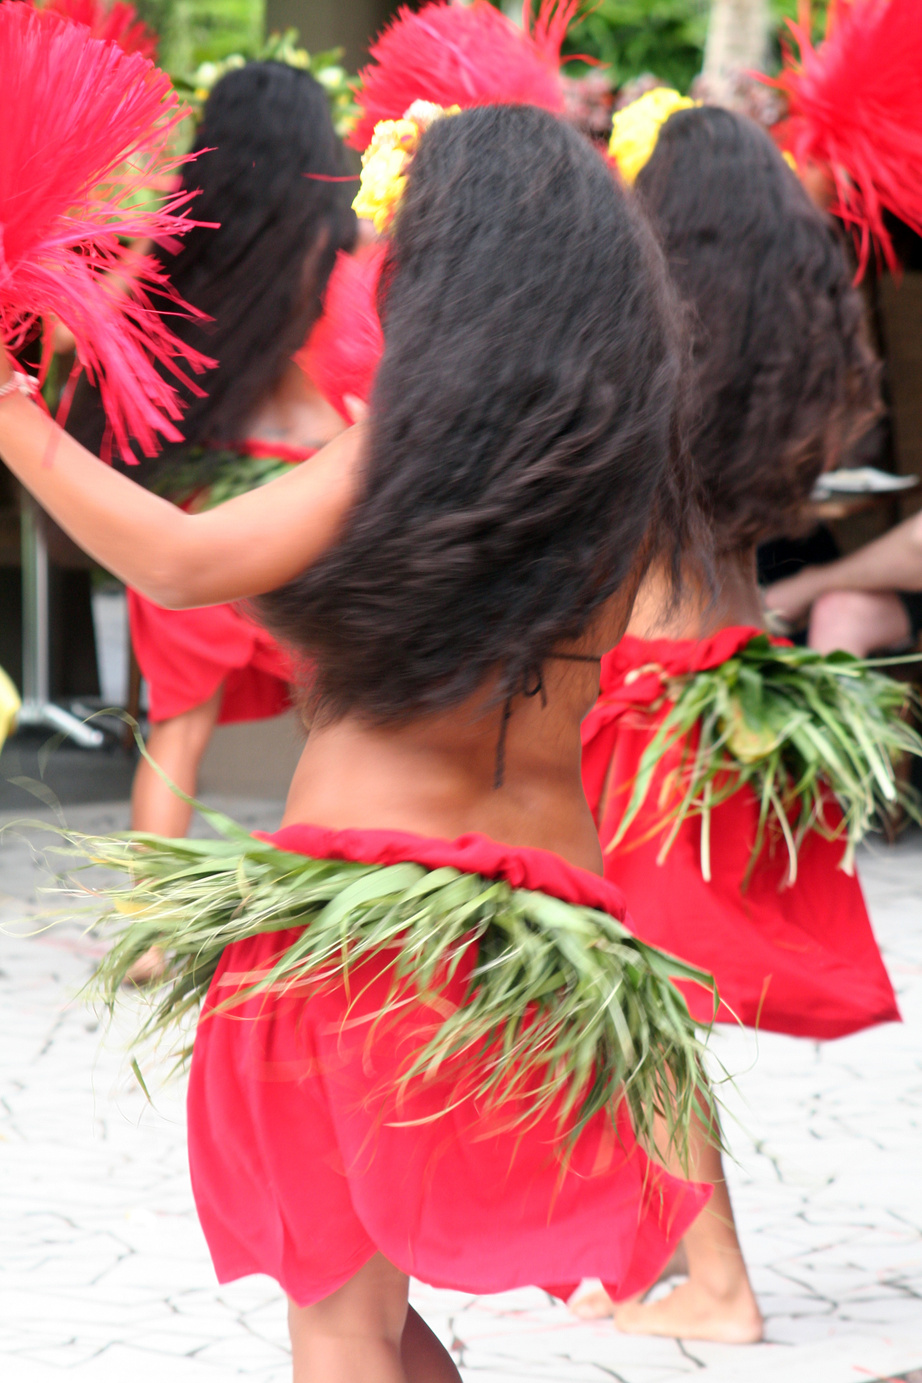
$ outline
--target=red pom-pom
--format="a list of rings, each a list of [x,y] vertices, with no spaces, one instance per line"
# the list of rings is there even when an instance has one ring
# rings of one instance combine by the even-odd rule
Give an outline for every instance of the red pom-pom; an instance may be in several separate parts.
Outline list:
[[[476,0],[470,5],[433,3],[415,12],[403,7],[369,50],[373,63],[361,70],[357,98],[361,113],[348,141],[355,149],[366,149],[377,121],[400,118],[415,100],[422,99],[444,106],[459,105],[462,109],[485,104],[533,104],[557,113],[564,109],[564,97],[559,75],[560,49],[568,25],[578,7],[579,0],[545,0],[532,27],[530,0],[526,0],[523,15],[526,28],[521,29],[486,0]]]
[[[340,252],[329,280],[324,300],[324,312],[296,359],[311,380],[347,421],[353,421],[344,399],[351,395],[366,403],[370,397],[374,378],[383,349],[383,335],[377,308],[377,288],[385,253],[384,244],[376,244],[353,255]]]
[[[161,268],[149,256],[123,250],[119,238],[166,243],[195,224],[182,214],[191,194],[168,195],[157,208],[143,205],[145,190],[158,187],[179,162],[167,151],[171,132],[183,115],[168,77],[139,54],[127,54],[115,44],[94,39],[87,29],[21,3],[0,3],[0,90],[3,94],[3,135],[0,141],[0,339],[15,352],[33,331],[38,317],[58,317],[74,334],[78,361],[98,384],[116,443],[127,454],[129,435],[147,455],[157,451],[157,432],[172,441],[182,441],[175,424],[181,413],[174,387],[154,368],[154,360],[182,379],[185,366],[200,370],[212,362],[176,340],[149,299],[152,291],[172,299],[176,310],[192,311],[176,299]]]
[[[127,53],[138,53],[152,60],[156,60],[158,37],[138,17],[135,7],[124,0],[116,0],[108,6],[104,0],[46,0],[44,8],[76,23],[86,25],[95,38],[115,42]]]
[[[782,75],[770,82],[788,95],[789,117],[779,129],[779,142],[792,153],[799,166],[820,165],[829,171],[837,197],[831,209],[855,234],[859,256],[859,276],[866,267],[872,242],[876,243],[891,269],[897,265],[892,243],[882,218],[885,209],[922,235],[922,3],[918,0],[841,0],[831,8],[827,36],[818,49],[812,44],[807,24],[790,26],[801,53],[798,61],[787,51]]]

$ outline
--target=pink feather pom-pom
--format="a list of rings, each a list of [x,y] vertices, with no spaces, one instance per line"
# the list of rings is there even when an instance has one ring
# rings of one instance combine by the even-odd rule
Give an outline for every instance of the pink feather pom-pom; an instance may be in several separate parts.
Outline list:
[[[830,7],[827,37],[817,49],[811,42],[808,23],[790,26],[800,50],[799,60],[787,51],[781,76],[768,82],[787,93],[789,114],[778,130],[780,145],[790,151],[799,167],[818,165],[827,169],[835,189],[835,200],[830,209],[852,230],[859,250],[859,277],[866,268],[872,244],[876,244],[890,268],[896,267],[895,252],[883,218],[885,209],[922,235],[922,2],[918,0],[842,0]]]
[[[104,0],[47,0],[43,8],[76,23],[86,25],[95,38],[115,42],[127,53],[136,52],[149,59],[156,60],[158,37],[138,17],[135,7],[124,0],[117,0],[107,5]]]
[[[560,50],[568,25],[580,0],[545,0],[532,27],[530,0],[525,0],[523,12],[524,28],[520,28],[486,0],[476,0],[470,5],[432,3],[415,12],[403,7],[370,48],[371,64],[360,70],[357,98],[361,113],[348,141],[356,149],[365,150],[378,120],[399,119],[415,100],[423,99],[445,107],[457,104],[463,109],[486,104],[533,104],[557,113],[564,109],[564,96],[559,74]]]
[[[123,249],[121,241],[151,240],[166,245],[196,224],[183,213],[191,194],[173,192],[155,206],[145,205],[144,193],[161,187],[180,162],[169,153],[170,136],[183,114],[168,77],[142,56],[92,37],[88,29],[22,3],[1,3],[0,8],[0,90],[3,94],[3,135],[0,141],[0,340],[15,352],[35,331],[38,318],[59,318],[75,337],[77,360],[98,385],[115,441],[123,453],[130,454],[129,437],[149,456],[158,450],[158,434],[174,442],[183,440],[175,424],[182,415],[175,388],[154,365],[186,381],[185,369],[201,370],[213,362],[176,340],[152,304],[151,293],[172,301],[175,312],[193,311],[174,294],[162,269],[149,255]]]
[[[323,313],[296,359],[313,383],[348,422],[353,422],[345,400],[352,395],[365,403],[369,400],[377,367],[383,351],[383,334],[377,308],[377,288],[385,253],[384,244],[375,244],[352,255],[340,252],[325,292]]]

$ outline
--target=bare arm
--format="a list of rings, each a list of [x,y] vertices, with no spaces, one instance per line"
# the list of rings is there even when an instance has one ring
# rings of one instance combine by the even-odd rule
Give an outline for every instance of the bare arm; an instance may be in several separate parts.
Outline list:
[[[99,461],[53,423],[36,405],[18,392],[0,399],[0,455],[14,474],[64,530],[101,565],[157,603],[175,608],[209,605],[256,595],[277,588],[315,562],[337,537],[358,489],[364,427],[353,427],[288,474],[206,513],[189,515]],[[0,352],[0,384],[9,376]]]
[[[873,592],[922,591],[922,513],[918,513],[879,538],[842,559],[820,566],[810,567],[767,588],[765,595],[767,605],[793,622],[802,620],[818,597],[832,590],[859,590]]]

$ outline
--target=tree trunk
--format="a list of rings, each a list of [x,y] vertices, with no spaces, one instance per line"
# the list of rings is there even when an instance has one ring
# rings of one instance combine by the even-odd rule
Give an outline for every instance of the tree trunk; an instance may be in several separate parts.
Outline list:
[[[729,99],[741,73],[763,67],[767,53],[769,29],[769,15],[768,0],[712,0],[706,45],[703,72],[709,97],[716,99]]]
[[[397,7],[398,0],[266,0],[266,34],[292,27],[299,29],[302,44],[312,53],[340,46],[346,48],[344,58],[347,69],[353,72],[366,61],[368,44],[374,38]]]

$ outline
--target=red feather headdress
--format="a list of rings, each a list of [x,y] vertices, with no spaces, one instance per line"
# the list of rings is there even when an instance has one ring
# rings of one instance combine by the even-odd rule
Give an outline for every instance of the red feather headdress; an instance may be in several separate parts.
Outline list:
[[[164,272],[150,256],[123,250],[120,238],[166,243],[195,224],[182,213],[192,194],[172,194],[152,209],[140,200],[146,189],[158,187],[179,162],[168,150],[171,133],[183,114],[168,77],[141,55],[93,38],[88,29],[22,3],[1,3],[0,8],[0,89],[3,93],[3,135],[0,141],[0,339],[15,352],[34,331],[38,318],[58,317],[74,334],[78,361],[97,382],[116,442],[126,454],[130,435],[147,455],[157,451],[157,433],[180,442],[176,389],[155,369],[154,360],[182,379],[184,366],[199,370],[212,362],[176,340],[150,302],[151,292],[173,299],[177,311],[192,311],[173,296]]]
[[[892,243],[882,218],[885,209],[922,235],[922,0],[833,0],[830,6],[826,38],[818,48],[811,43],[808,6],[799,23],[789,25],[801,52],[798,60],[787,50],[782,74],[769,82],[787,94],[790,114],[778,129],[779,141],[800,166],[820,165],[828,170],[836,192],[832,210],[854,233],[859,253],[859,275],[865,271],[872,243],[876,244],[891,270],[896,264]]]
[[[377,308],[377,287],[385,252],[384,243],[377,243],[352,255],[341,252],[338,256],[324,296],[324,311],[303,348],[295,358],[311,380],[347,421],[352,421],[345,399],[351,395],[366,403],[370,396],[374,378],[383,349],[383,334]]]
[[[156,60],[158,36],[139,19],[135,7],[124,0],[116,0],[108,6],[104,0],[46,0],[44,8],[76,23],[86,25],[95,38],[115,42],[127,53],[136,52],[149,59]]]
[[[401,118],[415,100],[425,100],[446,107],[457,104],[463,109],[484,104],[533,104],[557,113],[564,109],[564,96],[559,74],[561,45],[580,0],[544,0],[536,19],[531,23],[531,0],[525,0],[521,29],[486,0],[476,0],[470,5],[432,3],[415,12],[403,7],[370,48],[372,63],[361,70],[356,95],[361,115],[347,142],[361,151],[369,145],[377,121]]]

